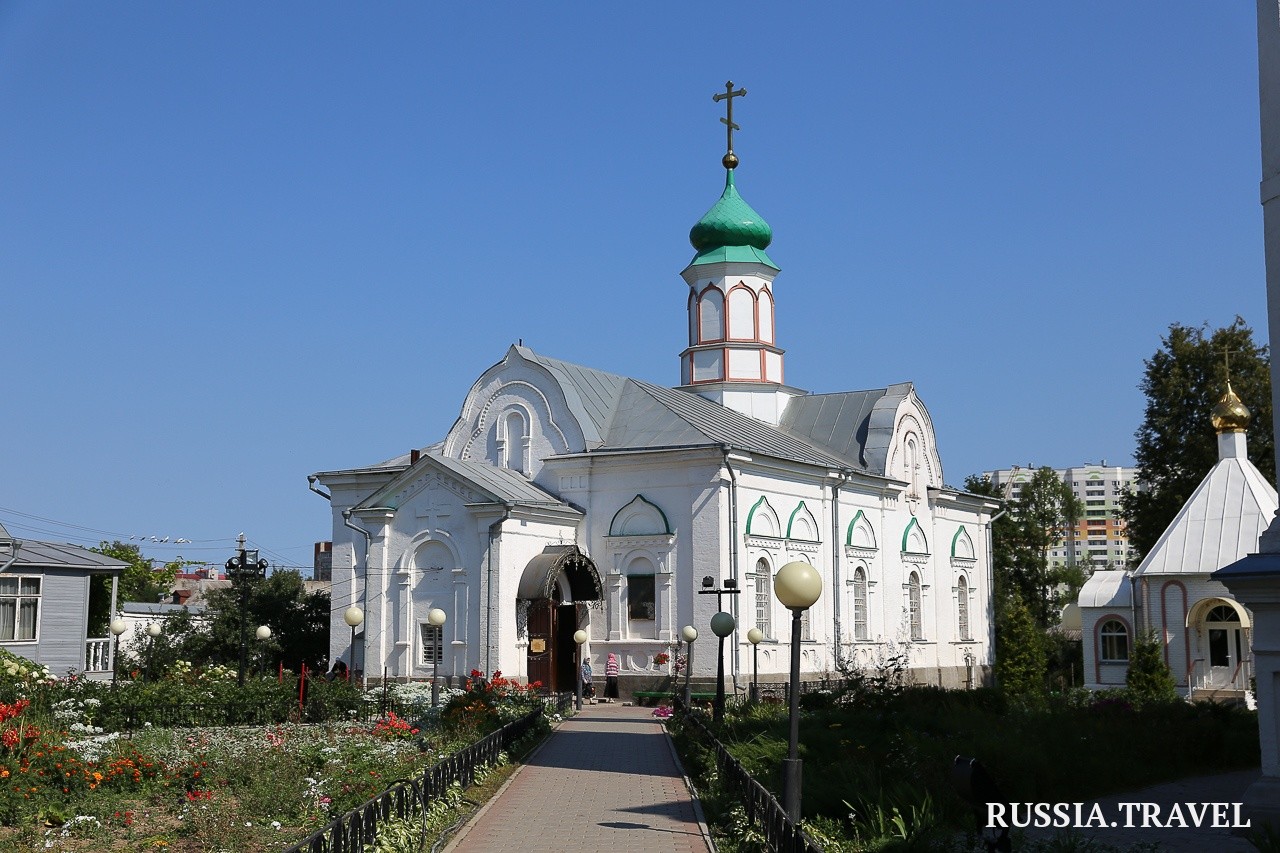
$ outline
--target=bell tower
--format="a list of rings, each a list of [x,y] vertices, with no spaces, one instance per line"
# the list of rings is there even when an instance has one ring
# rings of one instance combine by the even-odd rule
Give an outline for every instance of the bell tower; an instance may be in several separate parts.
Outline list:
[[[713,96],[714,100],[726,102],[727,116],[719,120],[727,127],[727,152],[721,160],[727,174],[722,196],[691,229],[689,238],[696,255],[681,274],[688,285],[688,346],[681,354],[681,387],[760,420],[776,424],[788,399],[801,392],[784,386],[783,350],[776,344],[773,281],[779,269],[765,251],[772,241],[772,229],[742,197],[735,186],[735,173],[740,161],[733,150],[733,132],[741,128],[733,121],[733,99],[747,95],[745,89],[734,90],[731,80],[724,91]]]

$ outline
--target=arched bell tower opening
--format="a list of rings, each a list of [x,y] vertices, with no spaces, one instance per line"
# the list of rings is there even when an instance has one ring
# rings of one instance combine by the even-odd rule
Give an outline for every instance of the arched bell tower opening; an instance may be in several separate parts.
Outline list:
[[[577,647],[572,635],[579,629],[589,630],[589,602],[603,599],[603,587],[597,568],[591,559],[575,545],[547,547],[529,562],[522,575],[516,597],[527,604],[528,649],[527,654],[527,670],[529,682],[540,681],[548,692],[567,692],[575,689]]]

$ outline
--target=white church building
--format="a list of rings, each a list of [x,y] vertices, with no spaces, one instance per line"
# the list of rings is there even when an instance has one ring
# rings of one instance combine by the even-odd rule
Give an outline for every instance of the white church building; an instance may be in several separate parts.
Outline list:
[[[729,151],[724,193],[689,234],[696,255],[682,273],[689,322],[678,387],[668,387],[566,362],[515,344],[476,379],[444,439],[391,460],[313,475],[331,500],[333,533],[331,661],[351,661],[370,678],[417,679],[482,671],[572,690],[576,629],[590,636],[583,649],[601,682],[607,653],[620,656],[622,693],[662,685],[671,676],[681,626],[698,628],[693,675],[705,685],[716,676],[715,638],[708,627],[718,599],[699,590],[735,582],[739,593],[722,599],[739,627],[726,643],[726,677],[744,689],[753,668],[747,629],[760,627],[760,680],[782,680],[788,669],[790,615],[773,597],[772,576],[787,561],[808,560],[824,578],[823,595],[803,619],[802,669],[807,679],[835,673],[842,662],[869,665],[905,650],[916,681],[959,687],[988,681],[992,662],[990,520],[997,503],[945,485],[931,417],[910,382],[839,393],[810,393],[787,383],[783,349],[774,336],[776,266],[766,251],[773,232],[734,187],[737,158]],[[354,606],[365,616],[356,632],[347,627],[343,613]],[[426,621],[432,607],[448,615],[441,629]]]
[[[1277,511],[1277,491],[1248,459],[1246,435],[1250,414],[1228,383],[1227,391],[1212,411],[1211,421],[1218,435],[1219,458],[1134,572],[1104,571],[1094,573],[1082,589],[1079,597],[1086,687],[1096,690],[1124,686],[1134,638],[1143,632],[1152,631],[1162,644],[1163,655],[1177,684],[1189,698],[1244,699],[1252,675],[1251,612],[1209,575],[1255,551],[1260,537]]]

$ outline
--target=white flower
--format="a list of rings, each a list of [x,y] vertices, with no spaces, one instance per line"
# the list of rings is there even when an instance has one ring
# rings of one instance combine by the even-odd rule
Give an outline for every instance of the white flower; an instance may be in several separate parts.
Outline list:
[[[274,829],[279,830],[281,829],[282,825],[279,821],[272,821],[271,825]]]

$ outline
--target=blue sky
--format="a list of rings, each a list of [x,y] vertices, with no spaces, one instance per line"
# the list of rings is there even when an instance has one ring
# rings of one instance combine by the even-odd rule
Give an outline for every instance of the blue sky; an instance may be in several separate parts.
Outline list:
[[[1129,463],[1143,402],[1136,383],[1169,323],[1225,325],[1238,313],[1265,335],[1254,9],[1248,2],[594,4],[73,3],[0,1],[0,281],[4,414],[0,421],[0,519],[18,536],[81,542],[128,535],[194,539],[145,548],[150,556],[224,560],[240,530],[281,565],[309,564],[312,541],[329,537],[328,507],[305,487],[308,472],[373,463],[443,437],[473,380],[519,338],[543,354],[673,386],[686,331],[683,267],[692,256],[687,230],[720,194],[724,137],[712,95],[730,78],[750,93],[736,105],[739,190],[773,227],[778,333],[791,383],[818,393],[913,381],[933,416],[947,481],[1004,464]]]

